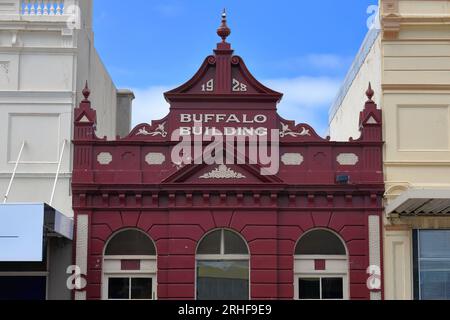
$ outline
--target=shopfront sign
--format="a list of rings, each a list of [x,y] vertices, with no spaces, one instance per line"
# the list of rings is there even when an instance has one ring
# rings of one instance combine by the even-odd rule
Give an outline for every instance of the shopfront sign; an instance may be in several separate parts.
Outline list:
[[[8,204],[6,205],[0,205],[0,262],[41,262],[43,258],[44,217],[44,204]]]

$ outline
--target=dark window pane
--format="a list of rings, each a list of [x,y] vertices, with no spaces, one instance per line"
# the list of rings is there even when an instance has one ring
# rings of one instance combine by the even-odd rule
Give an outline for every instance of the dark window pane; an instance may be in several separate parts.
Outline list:
[[[322,299],[326,300],[335,299],[343,299],[343,279],[341,278],[323,278],[322,281]]]
[[[129,298],[129,278],[109,278],[108,281],[108,299],[124,299],[128,300]]]
[[[132,278],[131,281],[131,299],[140,300],[151,300],[152,298],[152,279],[150,278]]]
[[[308,279],[304,278],[306,279],[299,279],[299,299],[310,299],[319,300],[320,298],[320,279]]]
[[[197,300],[249,300],[249,261],[198,261],[197,266]]]
[[[217,230],[207,235],[201,242],[198,247],[197,254],[219,254],[222,252],[220,251],[221,245],[221,230]]]
[[[302,237],[298,244],[296,248],[295,254],[298,255],[346,255],[346,251],[345,247],[343,243],[336,235],[331,232],[324,230],[317,230],[308,233]]]
[[[110,240],[106,249],[105,254],[110,256],[113,255],[147,255],[152,256],[156,255],[156,249],[154,244],[152,240],[145,234],[137,230],[127,230],[117,234]]]
[[[225,245],[225,254],[240,254],[244,255],[248,254],[248,249],[246,244],[244,240],[237,234],[233,232],[226,230],[225,231],[224,237]]]

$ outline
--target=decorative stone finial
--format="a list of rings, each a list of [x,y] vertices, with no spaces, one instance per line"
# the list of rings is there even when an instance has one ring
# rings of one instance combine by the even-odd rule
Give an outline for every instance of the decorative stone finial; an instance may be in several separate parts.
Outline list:
[[[372,100],[375,93],[373,89],[372,88],[371,84],[369,81],[369,86],[367,92],[366,90],[366,95],[368,98],[369,99],[368,102],[373,102],[373,100]]]
[[[222,24],[217,31],[217,34],[222,38],[222,42],[224,42],[225,43],[227,38],[231,33],[231,29],[228,27],[227,22],[227,16],[226,11],[224,8],[222,15]]]
[[[86,81],[85,87],[82,92],[83,95],[85,99],[85,101],[88,101],[89,97],[91,93],[91,92],[88,86],[88,81]]]

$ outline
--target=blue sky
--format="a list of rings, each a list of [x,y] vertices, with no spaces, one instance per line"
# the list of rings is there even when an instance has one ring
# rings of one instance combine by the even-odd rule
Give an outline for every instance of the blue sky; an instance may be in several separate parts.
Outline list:
[[[124,3],[94,0],[94,27],[96,47],[118,88],[134,89],[136,96],[133,113],[133,124],[146,122],[163,117],[169,110],[162,96],[163,92],[178,86],[191,78],[203,61],[212,51],[219,39],[215,32],[220,23],[221,10],[227,7],[229,27],[233,30],[229,40],[238,55],[242,56],[253,75],[266,85],[285,94],[284,100],[279,106],[279,113],[286,118],[312,124],[321,135],[326,132],[329,108],[349,67],[367,32],[367,20],[371,17],[367,10],[369,5],[377,4],[377,0],[328,0],[316,1],[282,0],[227,0],[135,0]]]

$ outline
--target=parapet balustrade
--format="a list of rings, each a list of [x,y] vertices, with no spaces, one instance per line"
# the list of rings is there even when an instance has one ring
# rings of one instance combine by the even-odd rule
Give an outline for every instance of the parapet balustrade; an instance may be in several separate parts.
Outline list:
[[[21,0],[21,14],[24,16],[59,16],[64,15],[65,11],[66,0]]]

